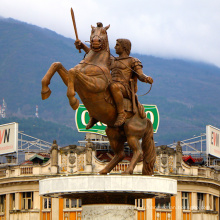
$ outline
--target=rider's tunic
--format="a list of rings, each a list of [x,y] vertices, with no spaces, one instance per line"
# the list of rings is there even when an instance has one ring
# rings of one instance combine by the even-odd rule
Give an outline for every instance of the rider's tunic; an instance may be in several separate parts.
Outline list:
[[[143,66],[140,60],[132,57],[120,58],[111,57],[111,64],[110,66],[112,78],[112,83],[117,83],[118,87],[119,86],[122,93],[125,98],[131,98],[130,79],[134,79],[135,94],[137,91],[137,77],[141,82],[146,82],[147,77],[142,71]]]

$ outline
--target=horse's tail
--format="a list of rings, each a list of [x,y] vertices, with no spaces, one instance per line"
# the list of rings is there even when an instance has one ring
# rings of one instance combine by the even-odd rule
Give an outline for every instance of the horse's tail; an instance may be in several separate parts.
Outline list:
[[[144,135],[142,139],[143,160],[143,165],[142,174],[145,175],[153,175],[154,170],[154,164],[156,159],[155,142],[154,144],[153,133],[153,126],[150,120],[148,118],[147,124]]]

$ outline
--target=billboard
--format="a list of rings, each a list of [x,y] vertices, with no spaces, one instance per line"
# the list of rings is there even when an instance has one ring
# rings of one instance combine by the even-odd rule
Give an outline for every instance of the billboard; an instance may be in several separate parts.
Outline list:
[[[92,128],[88,130],[87,131],[86,126],[88,123],[90,118],[87,110],[83,104],[80,104],[77,110],[76,109],[75,117],[76,125],[79,132],[87,132],[100,134],[102,135],[106,135],[105,131],[106,125],[100,122],[99,122],[92,127]],[[156,105],[145,105],[144,103],[143,107],[144,106],[147,117],[148,118],[150,119],[153,125],[154,133],[156,133],[158,129],[159,125],[159,113],[158,109]]]
[[[207,125],[206,128],[206,144],[207,154],[213,155],[214,156],[220,158],[220,129],[214,127],[210,125]]]
[[[11,153],[13,153],[17,151],[18,147],[18,123],[13,122],[13,123],[6,124],[0,125],[0,155]]]

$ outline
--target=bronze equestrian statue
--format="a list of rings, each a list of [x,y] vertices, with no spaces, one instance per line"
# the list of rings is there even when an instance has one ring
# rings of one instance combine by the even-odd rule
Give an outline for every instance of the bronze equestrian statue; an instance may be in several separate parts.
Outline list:
[[[76,44],[77,49],[83,49],[87,52],[85,57],[77,66],[67,71],[60,62],[53,63],[42,80],[42,99],[46,99],[50,96],[51,92],[48,86],[53,75],[57,72],[60,76],[67,87],[67,95],[71,107],[75,110],[79,107],[79,102],[75,97],[75,90],[89,112],[91,118],[90,122],[90,126],[99,121],[107,125],[106,131],[111,147],[115,154],[112,160],[108,163],[104,169],[99,172],[101,174],[107,174],[125,157],[124,148],[124,144],[126,141],[133,152],[133,156],[129,165],[123,174],[132,174],[135,167],[142,154],[143,157],[143,167],[142,174],[147,175],[152,175],[156,156],[155,151],[155,146],[153,136],[153,127],[151,121],[147,119],[142,106],[138,101],[135,94],[137,91],[137,78],[144,82],[153,83],[152,78],[144,75],[142,71],[142,66],[139,60],[128,56],[130,52],[129,47],[125,47],[122,43],[129,44],[131,43],[118,40],[115,48],[119,58],[110,57],[109,43],[108,42],[107,29],[111,26],[103,27],[102,23],[97,23],[97,27],[92,27],[90,39],[90,48],[87,47],[78,40]],[[140,145],[139,139],[142,139],[142,144]],[[110,74],[110,69],[112,74]]]

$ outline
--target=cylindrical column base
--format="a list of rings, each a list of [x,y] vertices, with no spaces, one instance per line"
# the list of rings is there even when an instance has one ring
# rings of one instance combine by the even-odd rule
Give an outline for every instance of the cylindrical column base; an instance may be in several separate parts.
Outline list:
[[[135,210],[134,212],[135,207],[134,205],[116,204],[95,204],[93,205],[83,205],[82,210],[82,220],[134,220],[135,218]]]

